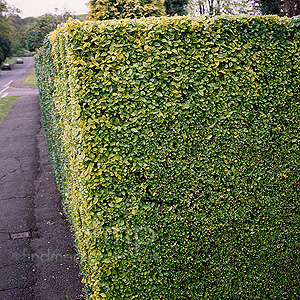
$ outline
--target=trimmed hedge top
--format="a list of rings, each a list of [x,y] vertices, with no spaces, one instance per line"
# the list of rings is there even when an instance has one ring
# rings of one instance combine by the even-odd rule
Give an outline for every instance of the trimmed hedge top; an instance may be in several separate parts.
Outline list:
[[[74,229],[88,293],[92,299],[294,299],[299,295],[299,243],[297,227],[299,223],[299,92],[300,20],[274,17],[232,17],[223,16],[216,18],[200,18],[182,17],[86,22],[70,21],[52,33],[36,60],[44,123],[52,159],[60,188]]]

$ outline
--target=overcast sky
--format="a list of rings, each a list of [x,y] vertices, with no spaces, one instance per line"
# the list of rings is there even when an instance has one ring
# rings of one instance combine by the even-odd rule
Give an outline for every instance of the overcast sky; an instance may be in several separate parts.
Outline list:
[[[90,8],[86,4],[90,0],[6,0],[9,5],[12,5],[21,10],[20,16],[23,18],[29,17],[30,16],[37,17],[47,13],[55,13],[55,9],[58,9],[58,13],[66,10],[71,12],[73,14],[86,14]]]

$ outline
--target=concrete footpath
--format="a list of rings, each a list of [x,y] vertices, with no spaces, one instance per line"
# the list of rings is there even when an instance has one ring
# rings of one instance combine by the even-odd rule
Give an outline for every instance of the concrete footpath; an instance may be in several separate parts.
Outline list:
[[[83,299],[83,290],[77,257],[71,232],[63,215],[59,194],[55,183],[42,125],[38,94],[36,89],[23,86],[21,82],[30,70],[11,85],[17,87],[20,96],[14,103],[9,113],[0,125],[0,300],[43,300]]]

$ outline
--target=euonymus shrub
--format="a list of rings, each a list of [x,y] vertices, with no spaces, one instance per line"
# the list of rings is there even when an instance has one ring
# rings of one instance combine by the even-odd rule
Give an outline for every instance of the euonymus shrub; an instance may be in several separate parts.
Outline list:
[[[92,299],[296,299],[299,294],[299,237],[296,230],[299,224],[299,92],[300,20],[296,19],[251,16],[231,17],[208,18],[182,17],[88,22],[70,21],[50,34],[43,48],[36,57],[37,70],[45,130],[58,184],[75,236],[81,259],[87,293]]]

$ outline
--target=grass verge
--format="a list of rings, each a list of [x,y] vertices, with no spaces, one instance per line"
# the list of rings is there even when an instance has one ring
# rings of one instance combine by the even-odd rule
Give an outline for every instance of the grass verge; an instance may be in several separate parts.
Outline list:
[[[27,85],[36,86],[37,84],[37,80],[35,70],[35,68],[33,68],[33,69],[29,75],[23,80],[23,84]]]
[[[15,63],[18,57],[9,57],[11,58],[7,58],[5,61],[6,63],[10,63],[11,64]]]
[[[0,123],[1,123],[5,116],[6,116],[15,100],[19,97],[17,96],[10,96],[6,97],[0,98]]]

